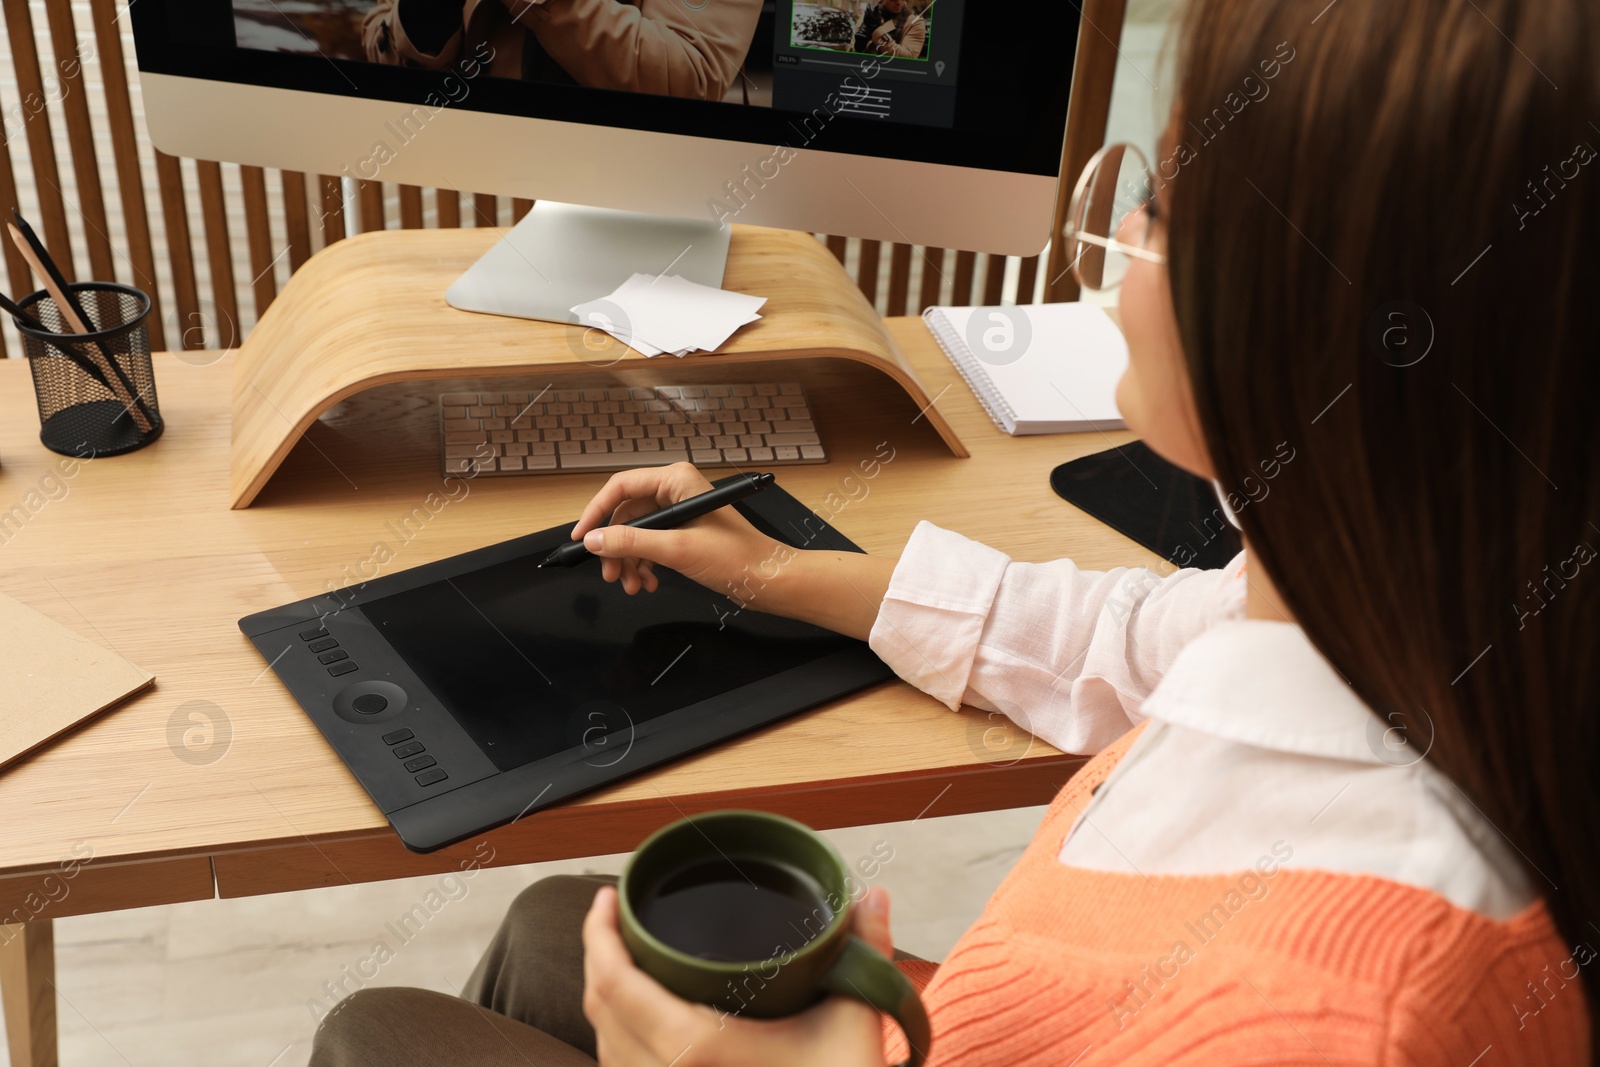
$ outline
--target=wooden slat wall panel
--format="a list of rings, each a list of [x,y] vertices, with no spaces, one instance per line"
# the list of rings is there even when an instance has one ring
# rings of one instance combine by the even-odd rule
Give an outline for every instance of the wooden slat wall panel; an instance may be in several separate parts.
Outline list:
[[[207,343],[238,343],[240,322],[224,195],[221,167],[216,161],[196,161],[213,304],[218,321],[212,325],[214,333],[207,339]]]
[[[62,103],[65,111],[69,148],[75,181],[74,200],[84,222],[84,236],[89,258],[89,277],[96,280],[117,281],[109,233],[109,226],[95,148],[88,101],[78,49],[77,36],[69,0],[46,0],[46,14],[56,65],[54,75],[60,79]]]
[[[945,248],[923,248],[922,253],[922,273],[918,305],[910,311],[920,315],[925,308],[939,303],[940,291],[944,278]]]
[[[129,80],[132,76],[126,65],[114,0],[89,0],[102,79],[124,230],[134,274],[133,283],[147,293],[152,301],[152,311],[148,321],[152,347],[159,350],[167,348],[163,307],[165,294],[161,293],[156,272],[152,236],[140,161],[141,150],[132,114]]]
[[[401,227],[407,229],[419,229],[423,227],[423,214],[422,191],[418,186],[402,185],[398,187],[400,218]]]
[[[168,256],[173,282],[173,294],[176,313],[175,327],[183,349],[201,348],[204,344],[203,324],[200,315],[192,249],[181,166],[178,158],[154,150],[167,242]]]
[[[243,195],[246,214],[247,238],[255,312],[258,319],[276,296],[276,281],[274,274],[276,253],[273,252],[265,174],[261,168],[253,166],[241,166],[241,175]]]
[[[479,193],[473,195],[473,226],[478,227],[487,227],[492,228],[498,225],[498,199],[492,195]]]
[[[460,228],[460,194],[453,189],[435,189],[437,226],[441,228]]]
[[[858,284],[869,304],[876,306],[878,287],[878,278],[881,255],[881,242],[862,239],[860,246],[858,273]]]
[[[950,304],[954,306],[966,306],[973,303],[972,294],[976,263],[976,253],[969,251],[957,251]]]
[[[845,262],[847,254],[848,240],[847,236],[827,235],[824,242],[841,264]]]
[[[1025,257],[1020,261],[1016,300],[1017,304],[1030,304],[1034,302],[1034,292],[1040,261],[1040,256]]]
[[[385,230],[384,192],[383,183],[372,181],[358,181],[357,186],[359,210],[359,226],[361,232],[372,232]]]
[[[42,108],[26,117],[24,125],[42,218],[31,220],[40,230],[49,252],[64,274],[71,280],[77,280],[66,219],[57,158],[52,138],[48,110]],[[29,0],[3,0],[3,8],[21,100],[37,99],[43,101],[49,98],[43,87]]]
[[[35,289],[30,270],[20,252],[8,238],[0,241],[3,247],[9,295],[19,298]],[[8,139],[0,135],[0,215],[8,219],[12,209],[18,206],[18,195]],[[3,334],[0,334],[0,359],[6,355]],[[0,98],[0,107],[5,102]]]
[[[291,273],[299,268],[311,255],[309,216],[305,177],[302,173],[285,171],[279,175],[284,206],[286,232]]]
[[[888,300],[885,314],[889,316],[902,316],[906,314],[910,273],[911,246],[907,244],[895,243],[891,253]]]
[[[1004,297],[1004,282],[1007,263],[1007,257],[999,255],[989,254],[984,257],[984,284],[981,302],[985,305],[999,305]]]
[[[534,201],[530,199],[520,198],[514,198],[512,202],[512,218],[513,224],[521,221],[532,209]]]
[[[318,180],[320,205],[324,247],[343,239],[346,235],[343,198],[339,178],[321,175]]]

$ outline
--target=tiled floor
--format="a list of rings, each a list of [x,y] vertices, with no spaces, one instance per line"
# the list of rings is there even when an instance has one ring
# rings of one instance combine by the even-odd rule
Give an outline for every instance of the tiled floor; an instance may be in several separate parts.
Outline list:
[[[617,872],[625,856],[482,870],[469,881],[442,882],[437,876],[238,900],[217,900],[56,921],[61,1061],[65,1067],[199,1067],[299,1067],[307,1062],[317,1006],[332,1004],[329,983],[350,992],[363,984],[357,970],[379,939],[396,943],[385,927],[434,890],[446,901],[430,921],[385,964],[371,984],[419,986],[450,993],[459,990],[512,897],[524,886],[550,873],[580,871]],[[894,850],[877,881],[891,892],[897,944],[924,958],[942,958],[1016,860],[1041,818],[1042,808],[1027,809],[839,830],[828,833],[847,860]]]
[[[68,1067],[168,1067],[175,1064],[214,1067],[294,1067],[306,1063],[317,1002],[327,1003],[327,983],[358,987],[345,969],[368,955],[387,923],[440,884],[435,877],[239,900],[213,901],[59,920],[56,925],[62,1063]],[[1041,809],[1033,808],[829,832],[847,858],[866,853],[881,839],[895,850],[880,879],[893,895],[896,939],[904,949],[927,958],[942,958],[1019,855],[1040,820]],[[490,870],[459,886],[431,921],[373,980],[452,991],[462,984],[510,899],[530,881],[557,871],[617,871],[623,856]],[[1160,58],[1171,0],[1134,0],[1122,41],[1108,138],[1138,142],[1151,154],[1166,98]]]

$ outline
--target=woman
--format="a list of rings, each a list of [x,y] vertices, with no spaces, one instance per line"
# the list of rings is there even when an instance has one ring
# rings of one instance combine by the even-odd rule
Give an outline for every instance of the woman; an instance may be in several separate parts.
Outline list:
[[[1100,754],[1063,789],[1025,856],[926,987],[937,1064],[1591,1064],[1588,966],[1600,941],[1600,809],[1596,788],[1600,576],[1588,567],[1600,538],[1600,439],[1590,422],[1600,324],[1577,305],[1600,289],[1596,187],[1584,168],[1600,135],[1594,60],[1600,53],[1600,12],[1578,0],[1334,0],[1192,0],[1182,27],[1176,106],[1146,202],[1117,232],[1131,256],[1120,301],[1131,361],[1118,398],[1129,425],[1172,462],[1218,482],[1242,529],[1247,551],[1222,572],[1087,574],[1066,561],[1029,566],[924,523],[898,560],[801,552],[753,605],[866,638],[904,677],[950,704],[1001,710],[1060,747]],[[633,967],[616,934],[614,890],[569,882],[536,886],[514,912],[468,992],[505,1048],[551,1028],[608,1064],[880,1064],[903,1051],[868,1009],[836,998],[788,1021],[723,1020],[674,998]],[[574,530],[630,592],[654,588],[653,563],[672,567],[716,589],[771,545],[729,511],[671,533],[606,526],[703,489],[698,473],[671,467],[614,477]],[[411,1001],[398,992],[356,1000],[343,1032],[374,1041]],[[592,898],[584,928],[584,1025],[575,1015],[577,946],[541,947]],[[565,965],[564,991],[512,989],[518,975]],[[885,901],[875,893],[861,913],[863,933],[887,945]]]

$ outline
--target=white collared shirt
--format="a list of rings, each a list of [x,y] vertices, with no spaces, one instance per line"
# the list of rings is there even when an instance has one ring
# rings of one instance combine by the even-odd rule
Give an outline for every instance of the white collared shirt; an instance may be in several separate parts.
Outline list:
[[[1073,866],[1143,875],[1245,872],[1270,853],[1293,868],[1372,875],[1435,891],[1455,905],[1506,920],[1536,899],[1540,890],[1510,845],[1454,784],[1424,759],[1429,737],[1409,737],[1367,708],[1295,624],[1246,619],[1244,554],[1219,571],[1183,570],[1164,578],[1145,569],[1084,572],[1066,559],[1044,564],[1015,563],[999,552],[923,521],[908,542],[870,636],[870,645],[901,677],[950,706],[998,712],[1064,751],[1093,754],[1142,721],[1150,723],[1063,840],[1059,860]]]

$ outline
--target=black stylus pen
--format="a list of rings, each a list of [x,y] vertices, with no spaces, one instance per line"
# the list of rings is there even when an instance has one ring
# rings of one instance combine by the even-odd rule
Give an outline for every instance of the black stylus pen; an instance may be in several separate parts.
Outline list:
[[[742,474],[706,492],[644,515],[625,524],[639,529],[660,530],[675,528],[750,496],[773,483],[775,476],[770,473]],[[574,566],[593,556],[579,540],[561,545],[540,563],[539,567]]]

